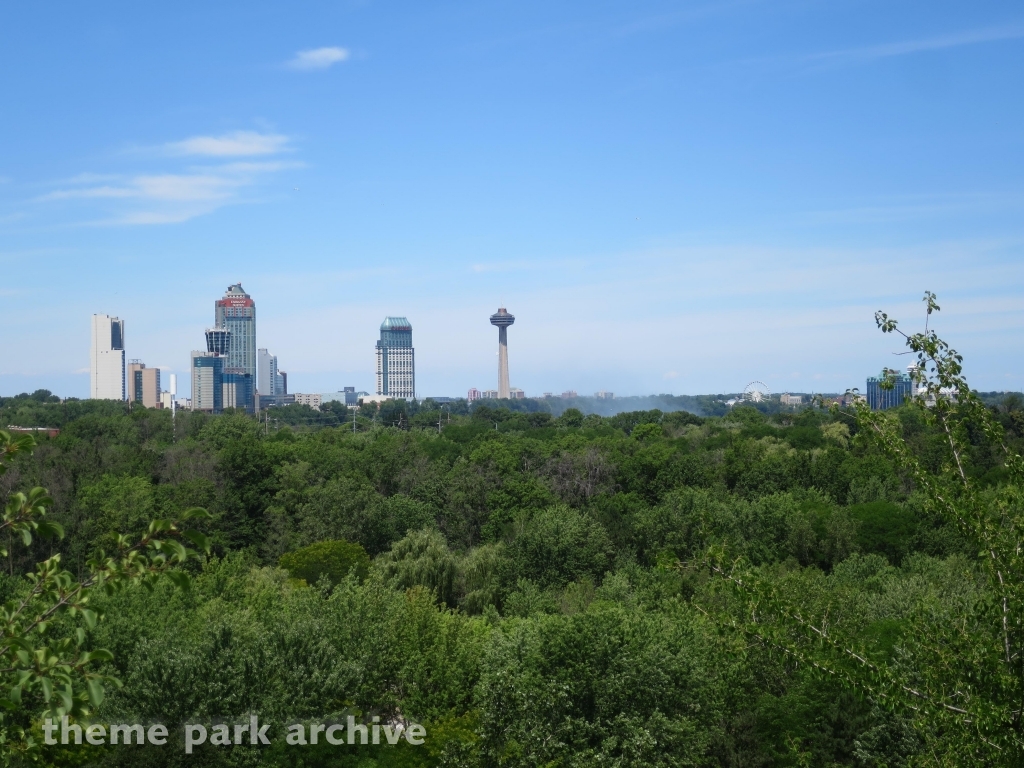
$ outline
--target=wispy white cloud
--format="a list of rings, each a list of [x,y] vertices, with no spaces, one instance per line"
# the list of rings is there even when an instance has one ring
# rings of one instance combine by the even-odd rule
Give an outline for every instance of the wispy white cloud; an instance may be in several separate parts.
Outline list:
[[[179,223],[212,212],[225,205],[244,201],[244,191],[261,183],[272,174],[285,170],[303,167],[303,163],[296,161],[244,159],[232,162],[192,165],[167,172],[124,175],[84,173],[59,182],[58,188],[36,198],[33,202],[50,203],[64,201],[90,204],[101,209],[101,217],[88,223],[95,225],[147,225]],[[248,157],[278,153],[287,149],[288,137],[277,134],[238,131],[218,136],[199,136],[165,145],[166,154],[215,157]]]
[[[156,225],[182,223],[191,219],[211,212],[220,206],[205,206],[164,212],[154,211],[142,211],[125,214],[115,218],[93,222],[93,226],[115,226]]]
[[[924,195],[885,199],[869,205],[856,205],[835,209],[798,212],[797,216],[802,221],[810,224],[859,223],[881,223],[950,216],[994,213],[1003,211],[1024,209],[1024,197],[1013,194],[977,194],[965,193],[956,195]]]
[[[822,52],[803,56],[803,60],[808,62],[847,61],[851,62],[872,60],[999,41],[1024,38],[1024,23],[1001,26],[989,27],[940,36]]]
[[[108,198],[121,198],[134,196],[133,190],[125,187],[104,186],[75,189],[62,189],[51,192],[36,198],[36,201],[52,201],[69,199]]]
[[[719,66],[763,67],[769,65],[815,69],[833,66],[847,66],[867,63],[897,57],[1024,38],[1024,23],[1014,23],[1004,25],[981,28],[931,37],[806,53],[789,53],[780,55],[758,56],[725,62]]]
[[[349,50],[339,47],[323,47],[321,48],[299,51],[286,65],[289,69],[304,71],[325,69],[337,63],[347,60],[350,56]]]
[[[119,180],[119,176],[115,174],[100,174],[87,172],[81,173],[67,179],[61,181],[60,184],[74,185],[81,184],[97,184],[102,182],[115,181]]]
[[[237,131],[217,136],[197,136],[165,145],[166,150],[171,154],[182,155],[221,157],[235,157],[277,154],[288,149],[289,137],[278,134],[268,134],[251,131]]]
[[[131,179],[122,186],[104,186],[56,190],[37,199],[43,201],[100,198],[109,199],[130,198],[165,201],[187,202],[221,200],[229,196],[234,188],[245,182],[241,179],[227,176],[165,174],[153,176],[138,176]]]

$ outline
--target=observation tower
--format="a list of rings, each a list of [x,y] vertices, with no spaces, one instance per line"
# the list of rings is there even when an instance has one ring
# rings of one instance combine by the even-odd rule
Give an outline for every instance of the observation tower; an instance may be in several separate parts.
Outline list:
[[[515,316],[507,312],[504,307],[500,307],[496,313],[490,316],[490,323],[498,327],[499,331],[498,366],[498,399],[508,399],[510,395],[507,348],[507,328],[515,322]]]

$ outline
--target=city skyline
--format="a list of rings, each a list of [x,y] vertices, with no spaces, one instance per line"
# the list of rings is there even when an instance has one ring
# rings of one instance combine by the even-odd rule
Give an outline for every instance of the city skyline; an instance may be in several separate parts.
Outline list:
[[[396,25],[394,9],[371,3],[322,5],[282,18],[269,4],[211,8],[186,1],[168,9],[71,8],[54,18],[31,4],[10,9],[9,26],[23,31],[0,46],[0,64],[10,76],[0,169],[0,297],[9,320],[0,341],[0,394],[48,388],[63,395],[89,396],[89,332],[80,319],[97,312],[128,319],[129,356],[188,380],[188,354],[211,323],[208,301],[239,280],[260,303],[259,345],[278,353],[297,390],[332,391],[343,384],[374,389],[366,358],[381,317],[398,311],[416,320],[419,391],[459,393],[494,381],[493,329],[478,322],[500,304],[516,309],[513,382],[528,392],[608,390],[624,394],[734,391],[756,378],[778,390],[839,391],[889,363],[898,346],[874,327],[875,309],[920,328],[922,291],[939,295],[938,331],[963,354],[971,382],[983,390],[1024,388],[1024,148],[1017,91],[1024,66],[1024,18],[1018,4],[933,2],[828,4],[614,2],[587,9],[526,2],[491,11],[409,7]],[[302,51],[335,50],[318,68],[291,66]],[[174,30],[155,45],[150,30]]]
[[[105,399],[140,400],[150,407],[158,407],[167,391],[161,388],[161,375],[169,382],[175,377],[165,368],[147,367],[142,360],[134,358],[127,364],[123,319],[95,313],[92,318],[92,371],[90,396]],[[232,333],[227,328],[214,326],[205,330],[206,351],[191,351],[189,371],[193,389],[198,381],[196,376],[214,376],[218,389],[223,386],[231,387],[230,399],[240,407],[251,409],[254,405],[246,405],[257,393],[272,396],[288,393],[287,373],[278,370],[277,356],[260,347],[252,362],[259,361],[257,378],[252,379],[246,371],[228,366],[232,354],[239,356],[231,343]],[[403,399],[424,399],[415,391],[415,366],[411,338],[411,325],[406,317],[388,316],[380,327],[380,337],[376,344],[376,394]],[[576,391],[564,391],[558,396],[547,390],[540,394],[527,394],[522,388],[509,387],[506,328],[516,320],[503,306],[490,317],[490,324],[499,327],[498,377],[499,389],[479,391],[475,386],[468,387],[469,401],[475,398],[530,397],[539,398],[576,396]],[[228,287],[225,298],[234,295],[244,296],[247,322],[243,333],[251,337],[247,340],[255,347],[255,303],[238,282]],[[388,386],[389,364],[387,352],[389,346],[402,347],[407,358],[396,362],[397,384]],[[196,357],[219,357],[215,372],[197,370]],[[105,362],[105,356],[113,352],[120,355],[121,371],[118,377],[115,362]],[[864,391],[872,393],[872,383],[877,388],[877,377],[868,376]],[[600,389],[592,396],[598,399],[614,397],[612,392]],[[223,322],[221,299],[215,302],[217,322]],[[123,396],[113,396],[116,385],[112,378],[120,378]],[[672,394],[667,392],[619,394],[625,396]],[[179,390],[178,394],[183,402],[193,395]],[[219,394],[215,411],[225,407]],[[274,382],[266,392],[260,391],[267,381]],[[828,392],[833,390],[803,390],[804,394],[817,391]],[[789,387],[786,392],[800,392],[799,388]],[[336,387],[326,394],[335,394],[342,388]],[[859,385],[853,384],[844,389],[860,389]],[[713,394],[707,391],[681,394]],[[200,368],[208,367],[213,363],[201,363]],[[502,383],[510,392],[501,392]],[[111,349],[102,349],[103,342]]]

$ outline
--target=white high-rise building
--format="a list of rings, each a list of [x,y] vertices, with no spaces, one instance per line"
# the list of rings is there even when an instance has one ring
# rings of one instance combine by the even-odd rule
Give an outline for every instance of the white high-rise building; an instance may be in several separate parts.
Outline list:
[[[92,321],[90,371],[90,398],[96,399],[125,400],[127,395],[126,386],[124,338],[124,324],[122,320],[103,314],[93,314]]]
[[[415,399],[415,366],[411,324],[406,317],[389,317],[380,326],[380,338],[376,346],[376,395],[399,399]]]
[[[278,360],[276,355],[270,355],[267,349],[261,347],[258,351],[258,375],[257,390],[259,394],[272,396],[285,393],[283,389],[283,381],[278,370]]]

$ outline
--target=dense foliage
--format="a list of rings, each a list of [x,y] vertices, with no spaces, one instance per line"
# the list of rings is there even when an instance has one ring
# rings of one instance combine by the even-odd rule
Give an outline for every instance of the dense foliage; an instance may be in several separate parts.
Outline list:
[[[917,478],[859,428],[853,414],[812,408],[770,414],[744,406],[717,418],[653,410],[603,416],[481,407],[461,414],[423,408],[392,427],[377,412],[335,425],[262,421],[240,413],[209,417],[136,408],[132,412],[98,403],[47,403],[43,397],[30,407],[59,421],[61,433],[11,461],[0,491],[42,485],[52,497],[48,518],[64,527],[66,537],[10,552],[0,587],[9,597],[24,589],[21,575],[52,554],[79,575],[116,533],[142,533],[148,521],[203,506],[212,518],[199,524],[214,549],[184,592],[169,584],[93,598],[104,615],[89,640],[114,654],[104,673],[122,680],[94,714],[99,722],[243,721],[256,712],[276,736],[271,747],[202,745],[187,760],[189,765],[746,766],[909,765],[930,760],[936,741],[916,724],[912,712],[889,705],[785,647],[724,629],[721,617],[745,605],[720,577],[701,565],[709,548],[722,548],[770,586],[776,603],[822,608],[843,635],[877,662],[916,663],[908,638],[927,613],[927,624],[981,622],[995,599],[968,531],[934,511]],[[426,725],[424,747],[285,746],[286,722],[340,719],[351,714]],[[173,726],[168,747],[44,747],[38,758],[48,765],[173,766],[187,761]],[[922,410],[906,406],[890,415],[901,439],[926,472],[942,472],[945,434]],[[982,497],[1008,503],[1004,457],[968,427],[962,466]],[[990,410],[1011,449],[1024,447],[1024,409],[1012,396]]]

